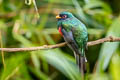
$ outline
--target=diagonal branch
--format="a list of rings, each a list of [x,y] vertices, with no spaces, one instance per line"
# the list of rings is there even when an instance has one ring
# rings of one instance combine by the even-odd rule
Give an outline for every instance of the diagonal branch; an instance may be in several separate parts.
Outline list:
[[[43,50],[50,49],[52,49],[62,47],[66,45],[68,43],[64,42],[62,43],[61,43],[53,45],[45,45],[37,47],[23,48],[0,48],[0,52],[2,49],[2,51],[9,52],[16,52],[29,51]],[[103,38],[95,41],[91,41],[87,43],[87,46],[93,46],[101,43],[108,42],[116,42],[120,41],[120,38],[116,37],[108,36],[110,37]]]

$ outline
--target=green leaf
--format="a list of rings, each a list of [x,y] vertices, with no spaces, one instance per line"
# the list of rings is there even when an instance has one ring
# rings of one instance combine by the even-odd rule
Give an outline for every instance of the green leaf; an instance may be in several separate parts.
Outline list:
[[[22,75],[22,77],[17,76],[19,77],[18,78],[22,79],[21,80],[25,79],[23,80],[32,80],[30,75],[28,69],[27,65],[25,63],[24,61],[20,67],[20,75]],[[16,78],[16,80],[17,80],[17,79]]]
[[[117,54],[115,54],[112,58],[110,66],[110,72],[112,76],[112,79],[115,80],[120,80],[120,75],[119,77],[120,71],[120,56]]]
[[[110,80],[107,74],[103,73],[101,74],[95,74],[91,75],[89,80]]]
[[[24,53],[21,55],[19,52],[19,55],[17,55],[11,56],[11,57],[6,59],[5,61],[6,67],[5,68],[2,72],[1,76],[1,80],[5,80],[9,79],[16,74],[19,70],[20,66],[22,66],[22,64],[24,61],[25,57],[26,57],[28,56],[24,55],[23,54],[26,54]]]
[[[73,61],[69,59],[68,56],[63,55],[58,51],[60,50],[55,49],[57,50],[53,50],[43,51],[42,54],[39,54],[40,56],[45,57],[45,58],[49,64],[50,64],[56,68],[61,72],[67,77],[73,80],[77,80],[81,79],[81,77],[77,66],[75,66],[77,65],[73,63],[75,62],[71,62]]]
[[[51,80],[51,78],[46,74],[38,70],[37,70],[34,68],[30,66],[29,67],[30,71],[38,78],[40,79],[38,80]]]
[[[119,42],[107,42],[103,44],[101,48],[99,57],[98,61],[97,70],[96,71],[98,72],[102,72],[103,71],[107,68],[111,58],[113,54],[116,50],[118,48]],[[106,37],[111,36],[116,37],[120,37],[120,25],[119,27],[120,23],[120,17],[116,18],[118,19],[115,19],[113,23],[110,27],[107,33]]]
[[[98,28],[103,28],[103,26],[102,25],[97,23],[94,19],[88,17],[83,10],[83,9],[77,0],[72,0],[73,3],[75,7],[77,14],[78,12],[79,17],[84,23],[89,25],[90,26]]]

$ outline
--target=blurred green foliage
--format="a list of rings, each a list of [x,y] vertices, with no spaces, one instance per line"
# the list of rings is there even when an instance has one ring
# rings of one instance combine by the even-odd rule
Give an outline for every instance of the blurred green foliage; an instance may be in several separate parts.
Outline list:
[[[59,12],[63,11],[67,11],[71,12],[78,18],[87,26],[89,35],[89,41],[91,41],[105,37],[110,36],[120,37],[120,19],[119,15],[120,9],[120,1],[118,0],[66,0],[60,1],[62,0],[0,0],[0,32],[2,33],[1,37],[2,43],[0,41],[0,44],[4,47],[9,47],[7,48],[14,47],[18,48],[21,47],[26,47],[41,46],[47,44],[54,44],[59,43],[64,41],[62,37],[60,35],[57,30],[57,21],[55,17]],[[43,50],[28,52],[20,52],[8,53],[4,52],[5,62],[5,67],[4,67],[2,62],[2,58],[0,55],[0,80],[70,80],[81,80],[81,77],[77,66],[76,65],[72,51],[66,46],[63,46],[65,47],[55,49],[47,50]],[[89,48],[86,54],[88,60],[87,69],[88,70],[85,76],[85,80],[120,80],[120,67],[119,69],[120,63],[120,51],[119,42],[108,42],[90,47]],[[38,19],[38,15],[35,8],[35,4],[36,3],[40,17]],[[35,3],[33,3],[33,1],[35,1]]]

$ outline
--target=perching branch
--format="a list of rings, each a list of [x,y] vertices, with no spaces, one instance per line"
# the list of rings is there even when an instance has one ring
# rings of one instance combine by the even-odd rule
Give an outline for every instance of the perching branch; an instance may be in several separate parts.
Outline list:
[[[38,47],[22,48],[0,48],[0,52],[2,49],[2,51],[9,52],[16,52],[29,51],[43,50],[50,49],[52,49],[61,47],[66,45],[68,43],[64,42],[62,43],[61,43],[53,45],[45,45]],[[95,45],[106,42],[116,42],[120,41],[120,38],[109,36],[110,37],[103,38],[95,41],[91,41],[87,43],[87,46],[91,46]]]

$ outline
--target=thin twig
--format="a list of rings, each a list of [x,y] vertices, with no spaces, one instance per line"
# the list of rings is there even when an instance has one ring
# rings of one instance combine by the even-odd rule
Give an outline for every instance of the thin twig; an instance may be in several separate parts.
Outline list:
[[[45,45],[37,47],[23,48],[0,48],[0,52],[2,50],[6,52],[16,52],[29,51],[43,50],[50,49],[52,49],[62,47],[66,45],[68,43],[64,42],[62,43],[61,43],[53,45]],[[110,37],[103,38],[95,41],[91,41],[87,43],[87,46],[92,46],[106,42],[116,42],[120,41],[120,38],[109,36]]]
[[[40,18],[39,12],[37,7],[36,2],[37,1],[33,0],[33,2],[37,15],[38,18]]]

